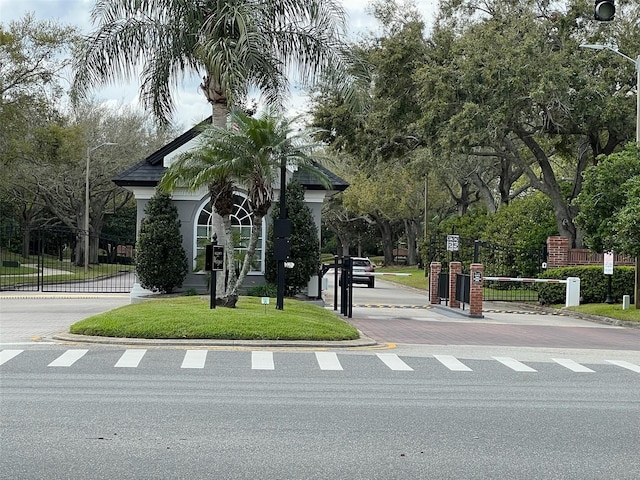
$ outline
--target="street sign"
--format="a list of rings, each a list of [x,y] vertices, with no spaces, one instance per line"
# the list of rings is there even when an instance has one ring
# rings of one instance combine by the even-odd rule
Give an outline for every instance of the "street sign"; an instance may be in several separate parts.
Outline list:
[[[459,251],[459,239],[460,239],[459,235],[447,235],[447,251]]]
[[[612,251],[608,251],[610,252],[604,252],[603,259],[604,257],[604,274],[607,275],[613,275],[614,263],[614,255]]]

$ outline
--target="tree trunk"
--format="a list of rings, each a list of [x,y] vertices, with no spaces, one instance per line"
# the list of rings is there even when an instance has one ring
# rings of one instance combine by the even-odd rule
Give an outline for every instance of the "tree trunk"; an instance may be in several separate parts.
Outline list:
[[[29,257],[30,249],[30,235],[31,233],[29,228],[25,227],[23,230],[22,245],[22,257],[25,258]]]
[[[226,283],[223,290],[224,294],[220,297],[220,305],[230,308],[235,308],[238,298],[238,294],[233,292],[236,281],[235,256],[235,247],[233,239],[233,234],[231,226],[231,219],[229,215],[225,215],[223,219],[225,243],[224,242],[226,255],[225,253]]]
[[[204,93],[207,100],[212,106],[212,123],[214,126],[223,128],[226,127],[228,110],[229,111],[228,100],[223,90],[214,77],[210,75],[206,75],[203,79],[203,81],[200,86]]]
[[[381,233],[383,250],[384,258],[384,265],[391,265],[393,262],[393,241],[391,223],[387,220],[376,219],[376,223],[377,223]]]
[[[405,229],[407,240],[407,265],[417,265],[417,242],[419,227],[419,222],[414,218],[412,219],[405,220]]]
[[[238,292],[249,270],[256,251],[257,241],[262,230],[263,220],[263,216],[255,214],[253,221],[253,225],[251,231],[248,248],[239,274],[236,282],[232,289],[231,294],[238,295]]]

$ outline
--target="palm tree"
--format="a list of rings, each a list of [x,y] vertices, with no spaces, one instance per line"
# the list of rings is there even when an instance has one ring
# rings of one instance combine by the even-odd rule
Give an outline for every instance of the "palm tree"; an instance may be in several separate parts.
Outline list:
[[[224,126],[229,107],[242,105],[250,88],[256,88],[272,106],[281,104],[291,79],[310,85],[322,76],[333,78],[343,91],[349,93],[349,86],[358,78],[347,66],[355,62],[342,40],[345,29],[345,15],[340,3],[330,0],[97,0],[91,16],[98,28],[82,43],[75,61],[74,91],[81,96],[98,85],[131,78],[138,74],[141,82],[140,97],[144,106],[161,125],[169,122],[176,107],[172,90],[187,75],[196,74],[203,77],[201,88],[208,102],[212,105],[214,125]]]
[[[230,114],[234,127],[229,129],[209,125],[200,135],[200,146],[181,155],[167,170],[160,183],[161,187],[169,190],[182,186],[195,190],[205,185],[217,184],[223,179],[228,182],[234,181],[245,188],[253,216],[253,222],[247,250],[238,278],[227,283],[224,305],[233,306],[238,297],[238,290],[248,272],[255,255],[257,242],[262,229],[263,221],[274,201],[274,184],[281,169],[287,165],[294,165],[300,168],[307,168],[326,181],[312,166],[323,158],[315,153],[320,144],[309,140],[319,133],[317,129],[301,129],[296,126],[297,119],[288,120],[269,111],[256,118],[236,109]],[[232,238],[230,221],[225,223],[226,238]],[[227,251],[227,258],[234,253]]]
[[[202,76],[201,90],[212,107],[213,125],[225,128],[229,107],[242,105],[250,88],[256,88],[270,105],[281,105],[291,79],[308,86],[319,79],[327,79],[357,106],[358,83],[367,76],[352,51],[347,49],[342,39],[345,29],[345,14],[339,3],[333,0],[97,0],[91,16],[98,27],[80,46],[75,62],[74,93],[80,96],[100,84],[131,78],[138,74],[141,80],[140,97],[146,109],[151,112],[160,124],[169,124],[175,107],[172,89],[190,73]],[[222,179],[204,172],[202,176],[211,178],[212,205],[225,219],[225,212],[216,209],[223,200],[218,192],[232,192]],[[225,202],[233,201],[231,195]]]

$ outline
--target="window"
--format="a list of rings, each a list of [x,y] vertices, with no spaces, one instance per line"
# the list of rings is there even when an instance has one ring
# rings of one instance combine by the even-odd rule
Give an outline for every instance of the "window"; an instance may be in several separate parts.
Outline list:
[[[231,218],[231,222],[234,239],[236,264],[236,268],[240,269],[247,250],[251,231],[253,224],[253,218],[248,200],[243,194],[236,192],[234,196],[235,204],[235,211]],[[204,267],[204,259],[205,245],[210,244],[213,231],[213,222],[214,216],[208,198],[201,207],[197,217],[195,240],[196,259],[194,263],[194,271],[201,271]],[[263,273],[264,269],[264,232],[265,228],[264,223],[257,242],[254,260],[249,270],[249,274]]]

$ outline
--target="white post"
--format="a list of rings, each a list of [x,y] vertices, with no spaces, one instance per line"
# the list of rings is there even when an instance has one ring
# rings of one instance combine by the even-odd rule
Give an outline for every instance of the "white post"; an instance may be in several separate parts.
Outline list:
[[[576,277],[568,277],[566,287],[566,298],[565,307],[578,306],[580,305],[580,278]]]

